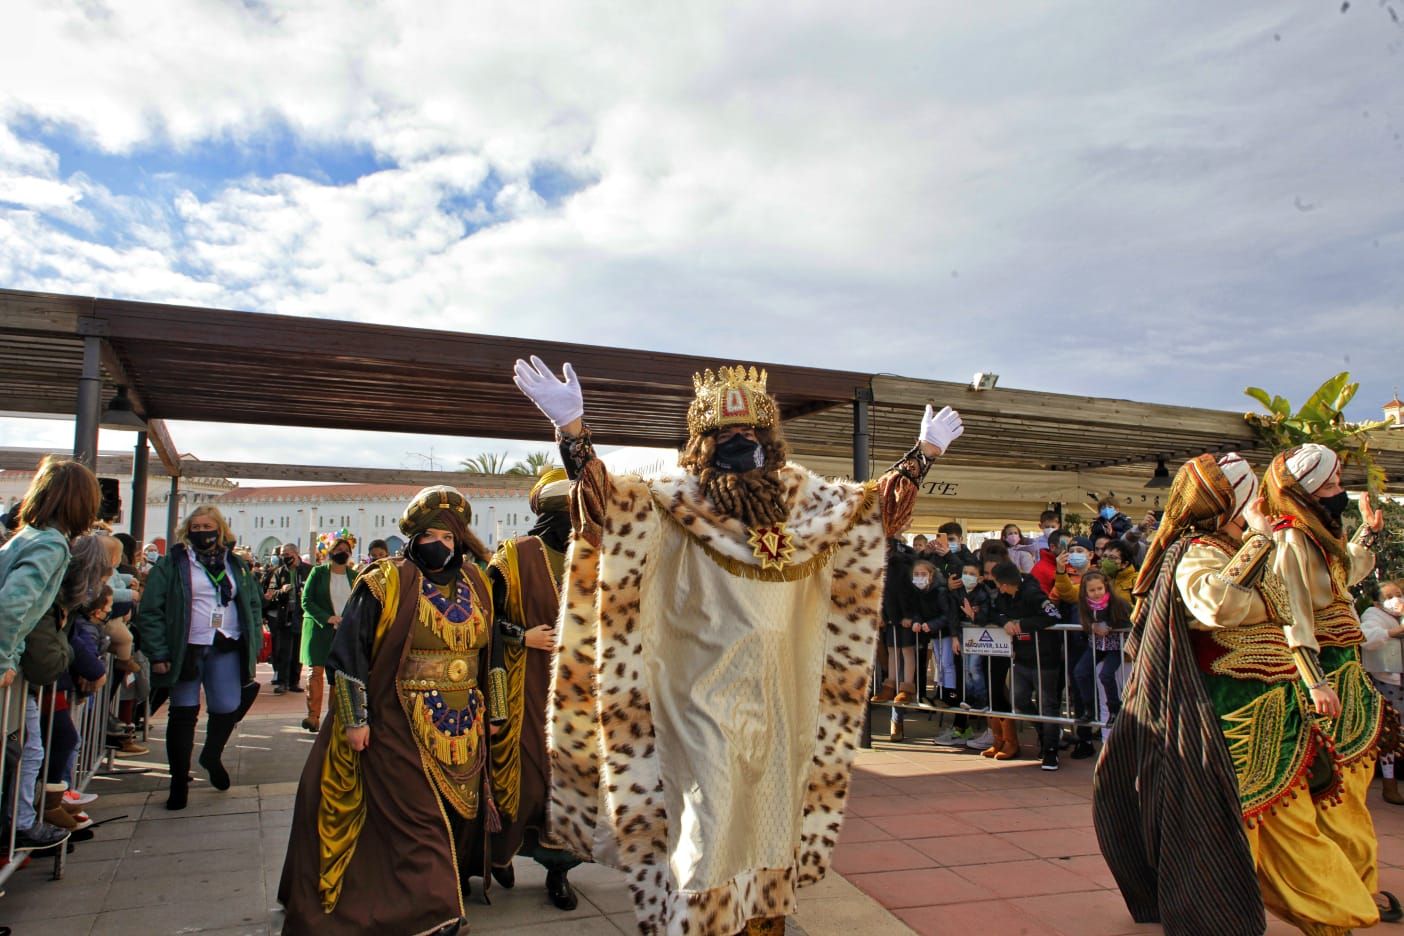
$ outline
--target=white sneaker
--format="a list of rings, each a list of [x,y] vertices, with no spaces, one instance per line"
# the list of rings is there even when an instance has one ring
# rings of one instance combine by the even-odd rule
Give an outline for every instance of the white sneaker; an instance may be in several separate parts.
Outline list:
[[[951,728],[934,738],[933,743],[938,746],[951,747],[957,748],[966,746],[967,742],[963,734],[955,729]]]
[[[992,745],[994,741],[993,733],[987,728],[981,735],[965,742],[965,746],[971,749],[983,751]]]

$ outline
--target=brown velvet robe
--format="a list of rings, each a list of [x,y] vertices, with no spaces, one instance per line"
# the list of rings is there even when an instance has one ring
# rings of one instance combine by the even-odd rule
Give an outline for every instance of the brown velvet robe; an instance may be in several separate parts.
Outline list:
[[[333,913],[324,913],[319,893],[320,857],[318,814],[322,798],[323,775],[332,733],[346,730],[338,715],[325,720],[304,768],[294,806],[292,830],[278,894],[286,911],[283,936],[359,936],[370,933],[415,934],[429,932],[465,916],[456,861],[466,867],[475,853],[480,866],[488,841],[483,809],[475,820],[465,821],[442,803],[421,763],[421,752],[397,694],[396,677],[410,648],[420,586],[420,570],[407,560],[395,560],[400,578],[400,606],[371,663],[367,688],[371,743],[358,757],[366,814]],[[464,566],[476,600],[490,610],[492,598],[478,569]],[[480,685],[487,686],[488,648],[480,652]]]

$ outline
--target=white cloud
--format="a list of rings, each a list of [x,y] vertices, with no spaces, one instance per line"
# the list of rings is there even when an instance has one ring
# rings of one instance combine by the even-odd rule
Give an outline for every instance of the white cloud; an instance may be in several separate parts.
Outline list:
[[[874,10],[845,4],[666,6],[313,2],[244,5],[210,1],[179,5],[14,3],[6,21],[27,37],[0,61],[0,280],[4,285],[436,326],[961,379],[979,367],[998,370],[1003,384],[1237,408],[1249,382],[1297,394],[1351,358],[1367,412],[1397,381],[1399,346],[1342,333],[1339,320],[1368,335],[1398,329],[1404,218],[1404,86],[1381,78],[1398,70],[1404,33],[1376,3],[1349,10],[1321,3],[1174,6],[903,3]],[[138,188],[68,170],[55,151],[80,144],[138,172],[149,155],[184,151],[192,161],[282,132],[320,153],[367,149],[385,161],[381,169],[344,183],[286,171],[239,171],[203,186],[178,177]],[[530,183],[544,169],[581,186],[565,199],[544,198]]]

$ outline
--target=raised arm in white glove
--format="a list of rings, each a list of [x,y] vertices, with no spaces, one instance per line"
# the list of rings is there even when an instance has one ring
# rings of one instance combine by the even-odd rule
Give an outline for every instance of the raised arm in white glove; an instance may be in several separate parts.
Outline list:
[[[514,384],[537,406],[556,428],[573,432],[579,430],[577,425],[583,416],[583,398],[580,385],[571,364],[566,362],[563,367],[564,380],[559,379],[539,357],[532,355],[529,362],[517,359],[514,369]]]
[[[954,440],[963,434],[964,429],[962,420],[958,412],[947,405],[938,412],[934,412],[933,408],[929,403],[925,409],[921,425],[919,441],[934,448],[935,452],[930,454],[938,455],[943,454]]]

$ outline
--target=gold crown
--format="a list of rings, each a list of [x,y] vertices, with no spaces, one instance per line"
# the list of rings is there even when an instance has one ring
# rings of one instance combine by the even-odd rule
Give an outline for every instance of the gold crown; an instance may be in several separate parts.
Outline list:
[[[733,367],[720,367],[715,375],[710,369],[693,376],[695,397],[689,408],[687,420],[690,433],[696,435],[734,425],[768,428],[776,424],[778,413],[774,399],[766,392],[767,375],[765,371],[740,365]]]

